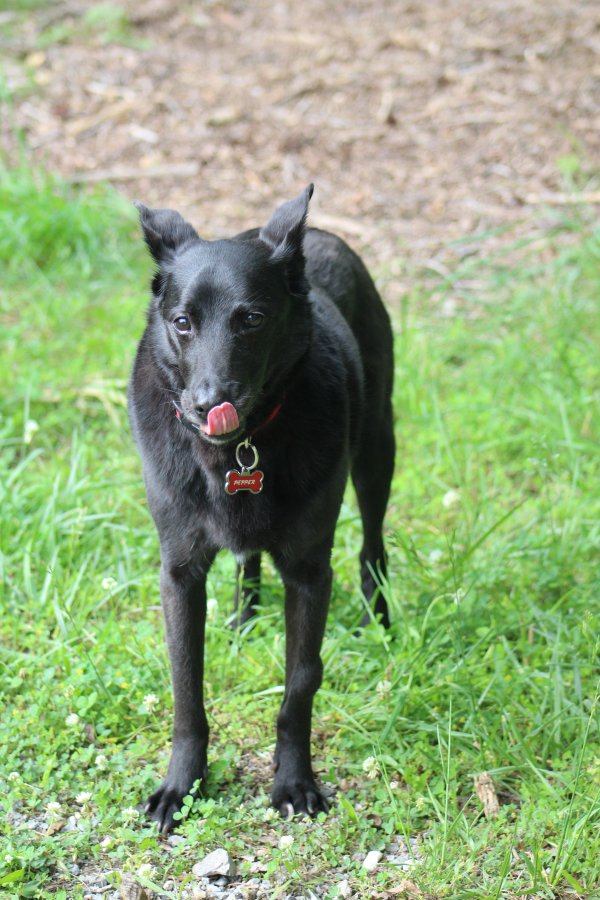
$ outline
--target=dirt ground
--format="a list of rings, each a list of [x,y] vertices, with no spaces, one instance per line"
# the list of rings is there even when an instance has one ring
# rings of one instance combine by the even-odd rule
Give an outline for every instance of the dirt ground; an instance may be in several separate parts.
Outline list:
[[[510,225],[513,238],[548,202],[569,203],[564,170],[575,167],[578,185],[593,200],[600,200],[595,181],[600,148],[600,4],[595,0],[376,0],[277,2],[231,0],[179,3],[170,0],[126,0],[117,41],[94,12],[99,4],[71,1],[38,7],[15,29],[15,12],[0,12],[0,46],[8,88],[17,94],[1,125],[2,143],[14,151],[14,125],[23,130],[34,157],[75,181],[107,177],[129,197],[180,209],[205,237],[222,236],[263,221],[277,202],[295,194],[311,179],[317,184],[310,222],[340,232],[381,272],[399,275],[390,279],[391,300],[403,290],[401,259],[412,267],[444,265],[450,241]]]

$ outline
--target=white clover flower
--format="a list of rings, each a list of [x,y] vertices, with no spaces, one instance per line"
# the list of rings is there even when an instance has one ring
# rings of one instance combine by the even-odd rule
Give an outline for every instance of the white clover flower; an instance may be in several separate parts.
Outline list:
[[[429,553],[428,557],[428,561],[431,566],[435,566],[439,564],[442,560],[444,556],[444,552],[440,549],[434,549]]]
[[[103,839],[100,843],[100,847],[104,849],[107,849],[111,847],[113,843],[113,840],[111,836],[107,835]]]
[[[447,509],[451,508],[459,503],[461,499],[460,491],[450,489],[443,497],[442,500],[442,505]]]
[[[286,849],[290,848],[293,844],[294,840],[293,836],[289,835],[282,835],[279,840],[279,849]]]
[[[81,805],[85,805],[88,804],[92,797],[92,793],[88,791],[84,791],[75,796],[75,802]]]
[[[107,591],[111,591],[117,587],[117,581],[112,577],[105,577],[102,581],[102,586],[103,590]]]
[[[103,770],[107,768],[107,764],[108,762],[107,757],[103,754],[98,754],[95,759],[95,765],[98,769]]]
[[[392,686],[391,682],[387,679],[381,679],[376,686],[376,692],[382,697],[389,694],[392,690]]]
[[[269,807],[264,810],[263,817],[263,821],[267,822],[271,821],[277,817],[278,815],[277,811],[273,807]]]
[[[126,823],[130,823],[134,821],[139,818],[140,814],[138,810],[134,807],[127,807],[122,810],[122,818]]]
[[[208,619],[213,619],[216,615],[218,608],[218,602],[216,598],[209,598],[207,601],[207,615]]]
[[[362,765],[363,770],[366,774],[368,779],[374,780],[380,776],[381,772],[380,767],[378,761],[375,757],[371,756],[365,759]]]
[[[10,853],[6,853],[4,856],[4,860],[5,864],[10,865],[14,860],[14,856]]]
[[[137,875],[148,877],[152,877],[156,872],[156,868],[150,863],[147,862],[140,865],[137,870]]]
[[[160,703],[159,699],[156,695],[151,693],[145,696],[142,703],[144,708],[148,713],[152,713],[159,704]]]
[[[9,773],[7,777],[9,782],[14,783],[20,780],[20,775],[17,771],[13,771]]]
[[[47,804],[45,808],[47,813],[50,818],[56,818],[60,815],[61,809],[61,804],[56,801],[52,801]]]
[[[80,718],[77,713],[70,713],[65,720],[65,724],[69,727],[74,727],[78,725]]]
[[[27,445],[31,443],[35,433],[39,430],[40,426],[36,421],[32,419],[28,419],[25,424],[24,428],[23,439],[23,443]]]

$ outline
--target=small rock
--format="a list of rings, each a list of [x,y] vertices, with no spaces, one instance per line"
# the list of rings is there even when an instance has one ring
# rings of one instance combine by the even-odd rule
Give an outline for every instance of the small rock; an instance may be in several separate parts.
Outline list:
[[[180,835],[172,834],[168,837],[167,841],[170,846],[177,846],[186,843],[186,838]]]
[[[261,860],[256,860],[250,863],[250,872],[253,874],[266,872],[267,867],[266,863]]]
[[[84,874],[80,876],[80,880],[85,884],[88,891],[92,894],[103,890],[109,887],[109,883],[103,875],[95,873],[96,874]]]
[[[417,839],[410,837],[408,845],[403,838],[398,837],[390,843],[386,850],[386,862],[399,868],[406,871],[416,863],[420,861],[422,857]]]
[[[79,865],[75,863],[75,864],[71,865],[70,870],[71,874],[75,876],[79,875],[80,871],[80,867]]]
[[[207,119],[207,125],[215,127],[222,127],[236,122],[240,117],[240,110],[232,106],[224,106],[222,107],[214,108]]]
[[[164,883],[162,888],[166,891],[171,891],[174,889],[175,885],[174,881],[171,879],[167,879]]]
[[[81,829],[81,823],[78,817],[74,815],[68,816],[68,818],[66,823],[64,827],[64,831],[69,832],[73,832]]]
[[[220,848],[208,854],[202,861],[195,864],[192,869],[193,875],[198,878],[224,876],[231,877],[235,872],[235,867],[226,850],[222,848]]]
[[[148,894],[145,890],[134,878],[129,875],[123,875],[119,888],[119,892],[121,900],[149,900]]]
[[[374,850],[369,852],[363,861],[362,866],[366,871],[371,872],[375,871],[383,855],[381,851]]]
[[[345,879],[338,883],[338,892],[341,897],[345,898],[349,898],[351,895],[351,889],[348,881]]]

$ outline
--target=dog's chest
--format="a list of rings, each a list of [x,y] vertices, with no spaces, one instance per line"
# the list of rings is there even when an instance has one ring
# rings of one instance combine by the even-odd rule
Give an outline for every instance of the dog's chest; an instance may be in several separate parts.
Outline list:
[[[235,452],[208,455],[205,447],[197,446],[195,484],[191,495],[196,547],[202,539],[214,549],[226,548],[238,555],[263,550],[272,553],[283,550],[295,543],[308,541],[312,532],[331,527],[337,515],[338,506],[337,497],[341,494],[347,471],[347,460],[343,445],[338,447],[332,465],[331,454],[321,453],[321,447],[293,440],[282,447],[261,442],[258,446],[259,458],[250,470],[263,472],[261,491],[243,489],[232,493],[229,473],[236,468]]]
[[[266,483],[260,493],[246,490],[231,491],[232,479],[224,472],[209,476],[205,488],[206,493],[198,511],[202,521],[202,526],[210,541],[219,547],[228,549],[238,554],[265,549],[273,544],[273,539],[283,525],[280,508],[274,497],[272,487],[265,476]]]

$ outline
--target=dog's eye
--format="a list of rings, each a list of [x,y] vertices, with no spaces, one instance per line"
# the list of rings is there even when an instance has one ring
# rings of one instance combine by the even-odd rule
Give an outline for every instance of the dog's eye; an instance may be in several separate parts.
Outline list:
[[[262,326],[265,317],[262,313],[253,311],[249,313],[245,316],[244,323],[248,328],[256,329]]]
[[[190,321],[188,317],[184,315],[177,317],[172,323],[175,329],[180,333],[187,333],[191,331],[191,325]]]

